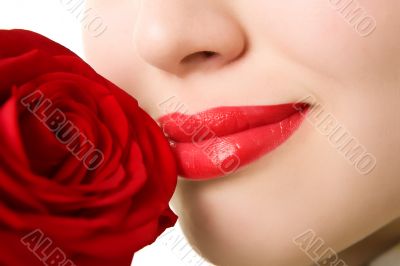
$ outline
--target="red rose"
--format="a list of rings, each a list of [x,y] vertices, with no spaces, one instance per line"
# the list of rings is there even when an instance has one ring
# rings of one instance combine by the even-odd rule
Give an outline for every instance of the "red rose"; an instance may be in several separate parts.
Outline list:
[[[175,225],[176,217],[167,205],[175,189],[177,176],[174,159],[167,142],[157,124],[138,105],[137,101],[116,86],[99,75],[88,65],[66,48],[38,34],[23,30],[0,30],[0,240],[0,265],[12,266],[27,265],[130,265],[133,253],[154,241],[166,228]]]

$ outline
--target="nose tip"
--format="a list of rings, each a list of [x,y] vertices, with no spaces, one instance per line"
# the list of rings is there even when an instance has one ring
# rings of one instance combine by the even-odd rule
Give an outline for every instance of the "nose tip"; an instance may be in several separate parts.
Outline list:
[[[142,8],[142,13],[137,22],[136,31],[134,37],[134,42],[140,57],[149,64],[164,71],[176,74],[181,74],[194,71],[199,71],[219,68],[238,59],[245,52],[246,40],[243,31],[236,21],[222,11],[218,12],[212,12],[208,9],[187,10],[173,9],[173,7],[168,15],[168,10],[162,10],[165,12],[155,12],[153,4],[153,9],[148,13]]]

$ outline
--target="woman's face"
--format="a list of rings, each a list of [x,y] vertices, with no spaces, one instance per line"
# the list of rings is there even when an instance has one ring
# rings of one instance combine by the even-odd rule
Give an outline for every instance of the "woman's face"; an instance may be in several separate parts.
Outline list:
[[[400,216],[400,166],[398,162],[400,129],[398,105],[400,94],[400,4],[398,0],[377,1],[367,0],[350,1],[340,0],[293,0],[289,1],[261,0],[121,0],[117,1],[89,0],[86,5],[97,12],[108,28],[100,37],[94,37],[83,29],[87,59],[94,68],[138,99],[144,109],[156,119],[167,114],[162,104],[171,99],[185,107],[189,113],[197,113],[214,107],[235,106],[272,105],[304,101],[324,112],[310,111],[298,130],[284,143],[270,153],[224,177],[194,182],[180,177],[172,205],[180,217],[180,222],[187,237],[196,250],[213,263],[219,265],[305,265],[310,263],[309,257],[294,243],[293,238],[310,229],[336,252],[340,252]],[[370,159],[368,167],[356,161],[358,149],[347,150],[333,141],[332,128],[339,126],[345,130]]]

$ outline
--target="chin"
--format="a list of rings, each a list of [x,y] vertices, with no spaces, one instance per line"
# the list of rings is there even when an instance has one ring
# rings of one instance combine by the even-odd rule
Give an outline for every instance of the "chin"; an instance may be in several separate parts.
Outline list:
[[[302,225],[296,222],[296,218],[281,209],[263,203],[266,199],[261,194],[253,193],[251,188],[244,185],[240,177],[230,177],[209,181],[196,182],[180,179],[172,203],[174,209],[180,217],[179,222],[186,237],[190,244],[197,253],[209,262],[217,266],[263,266],[267,265],[280,266],[302,266],[310,265],[310,260],[293,242],[293,236],[301,232]]]

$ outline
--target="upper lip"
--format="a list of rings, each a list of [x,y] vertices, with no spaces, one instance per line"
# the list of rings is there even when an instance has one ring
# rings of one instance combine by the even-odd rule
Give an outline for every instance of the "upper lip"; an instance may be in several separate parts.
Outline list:
[[[169,139],[175,142],[183,143],[192,141],[193,134],[203,128],[209,132],[209,134],[202,136],[202,140],[206,140],[210,138],[226,136],[249,129],[279,122],[288,117],[298,112],[299,108],[305,109],[309,106],[305,103],[297,103],[295,109],[293,103],[270,106],[256,106],[226,107],[220,107],[214,108],[194,114],[171,113],[163,116],[158,120],[164,132]]]

